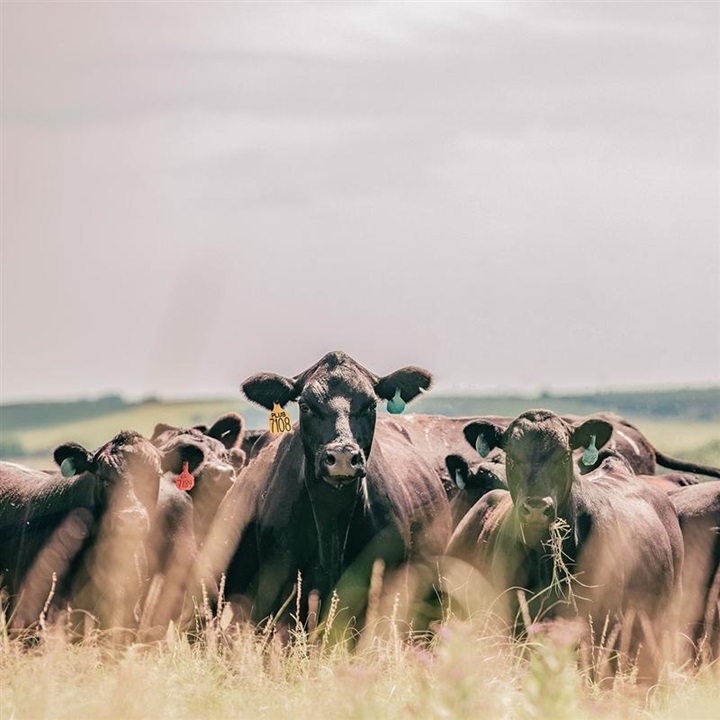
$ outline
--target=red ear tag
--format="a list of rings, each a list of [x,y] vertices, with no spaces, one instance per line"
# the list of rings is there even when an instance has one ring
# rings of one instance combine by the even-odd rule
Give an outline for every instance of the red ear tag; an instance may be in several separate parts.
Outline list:
[[[177,476],[176,483],[177,488],[182,491],[189,491],[194,487],[195,481],[193,475],[189,471],[188,467],[189,463],[184,461],[182,472]]]

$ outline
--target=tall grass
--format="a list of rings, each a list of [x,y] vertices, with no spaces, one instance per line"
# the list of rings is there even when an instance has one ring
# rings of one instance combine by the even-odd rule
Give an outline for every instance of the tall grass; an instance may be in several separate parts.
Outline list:
[[[228,621],[231,615],[221,608],[216,615],[201,607],[203,629],[195,643],[171,626],[162,642],[116,646],[108,633],[95,633],[77,644],[69,641],[61,625],[40,630],[40,641],[32,644],[4,636],[0,653],[0,718],[173,718],[334,718],[573,718],[716,718],[720,716],[719,667],[706,666],[696,673],[674,669],[661,684],[649,688],[636,685],[632,673],[618,675],[610,686],[601,689],[582,668],[572,641],[542,638],[521,642],[489,633],[483,623],[447,618],[438,628],[432,643],[408,642],[395,618],[377,617],[375,624],[395,627],[395,632],[373,631],[352,651],[346,642],[327,643],[322,633],[311,634],[297,620],[285,640],[270,624],[257,631]]]

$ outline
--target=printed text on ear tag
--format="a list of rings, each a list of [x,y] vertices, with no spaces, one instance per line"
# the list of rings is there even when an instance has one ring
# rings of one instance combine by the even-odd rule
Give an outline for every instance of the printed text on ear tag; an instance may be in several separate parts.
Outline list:
[[[581,461],[585,466],[592,466],[597,462],[599,454],[597,449],[595,446],[596,436],[592,434],[590,443],[583,453]]]
[[[387,411],[392,414],[401,414],[404,410],[406,405],[402,398],[400,393],[400,389],[397,389],[395,393],[393,398],[387,402]]]
[[[65,478],[71,477],[75,474],[76,470],[74,461],[69,456],[62,461],[60,465],[60,469],[61,475]]]
[[[485,457],[489,454],[491,449],[489,445],[482,434],[478,434],[475,444],[475,447],[478,453],[481,457]]]
[[[291,421],[289,416],[285,410],[278,404],[274,402],[274,406],[269,418],[269,429],[271,433],[277,434],[278,433],[291,432]]]
[[[188,491],[192,489],[195,483],[193,475],[189,471],[189,463],[184,461],[182,472],[176,477],[176,487],[182,491]]]

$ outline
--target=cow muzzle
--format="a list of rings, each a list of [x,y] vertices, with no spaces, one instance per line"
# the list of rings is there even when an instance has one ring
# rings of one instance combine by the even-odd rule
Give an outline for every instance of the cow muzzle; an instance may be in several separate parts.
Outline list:
[[[518,510],[519,519],[524,526],[540,528],[547,528],[556,520],[556,507],[554,498],[547,496],[542,498],[531,497],[527,498],[519,505]]]
[[[212,486],[213,490],[223,494],[227,492],[234,483],[235,479],[235,472],[232,466],[225,463],[211,463],[206,465],[201,474],[205,480],[204,484],[208,486]]]
[[[334,443],[325,446],[318,454],[316,461],[316,475],[335,488],[340,488],[351,484],[365,476],[366,472],[364,455],[362,451],[357,445],[345,443]]]

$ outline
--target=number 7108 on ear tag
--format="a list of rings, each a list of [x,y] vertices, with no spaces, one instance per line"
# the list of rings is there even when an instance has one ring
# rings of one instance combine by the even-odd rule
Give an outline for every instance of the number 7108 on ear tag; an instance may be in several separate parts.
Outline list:
[[[291,430],[291,421],[289,416],[285,410],[275,402],[269,417],[269,431],[274,434],[288,432]]]

